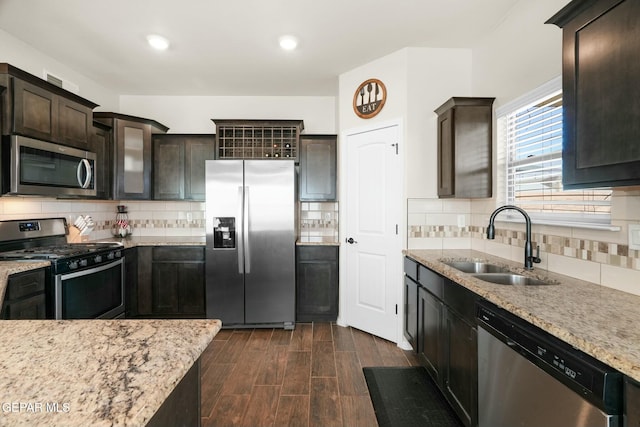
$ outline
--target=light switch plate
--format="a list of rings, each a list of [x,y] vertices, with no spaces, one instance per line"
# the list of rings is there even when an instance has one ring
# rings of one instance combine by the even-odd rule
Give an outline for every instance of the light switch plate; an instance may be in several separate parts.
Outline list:
[[[629,249],[640,250],[640,224],[628,224],[628,231]]]

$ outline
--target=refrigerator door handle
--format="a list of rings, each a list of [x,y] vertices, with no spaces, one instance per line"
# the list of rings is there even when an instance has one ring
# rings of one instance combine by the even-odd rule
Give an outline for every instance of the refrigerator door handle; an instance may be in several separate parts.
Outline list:
[[[244,192],[244,208],[243,241],[243,245],[245,261],[245,274],[249,274],[251,269],[251,263],[249,239],[249,199],[249,186],[246,186]]]
[[[238,236],[237,241],[238,274],[244,274],[244,234],[245,236],[244,224],[236,224],[236,228]],[[238,222],[243,221],[243,187],[239,185],[238,190],[238,204],[237,202],[238,212],[236,217]]]

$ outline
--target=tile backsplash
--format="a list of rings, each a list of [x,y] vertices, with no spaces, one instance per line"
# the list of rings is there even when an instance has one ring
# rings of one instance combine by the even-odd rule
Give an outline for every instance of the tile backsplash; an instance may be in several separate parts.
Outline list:
[[[115,222],[118,204],[127,206],[127,213],[133,236],[141,237],[146,236],[205,236],[205,202],[135,201],[95,201],[30,197],[18,197],[6,196],[0,198],[0,220],[49,218],[54,217],[65,217],[69,225],[73,223],[79,215],[90,215],[96,225],[89,236],[89,240],[97,240],[112,237],[112,228]],[[338,203],[321,203],[299,202],[298,207],[298,236],[302,242],[334,242],[338,240]]]
[[[534,249],[539,245],[542,262],[537,267],[631,293],[640,295],[640,250],[631,250],[619,235],[623,232],[573,231],[570,227],[549,227],[533,223],[532,231],[532,242]],[[413,199],[409,199],[407,206],[407,248],[412,249],[473,249],[516,261],[523,261],[523,255],[525,238],[524,223],[514,223],[496,222],[496,236],[494,240],[486,240],[486,230],[489,214],[471,214],[472,206],[470,200]]]
[[[320,243],[324,242],[328,243],[337,242],[339,238],[338,235],[338,203],[334,202],[299,202],[299,234],[299,241],[306,242]]]
[[[112,237],[112,231],[116,218],[117,206],[122,204],[127,206],[128,216],[132,229],[132,236],[205,236],[204,215],[204,203],[198,202],[127,201],[78,200],[31,197],[1,197],[0,202],[0,220],[63,217],[67,219],[68,224],[72,224],[79,215],[90,215],[94,221],[95,226],[89,237],[90,241]]]

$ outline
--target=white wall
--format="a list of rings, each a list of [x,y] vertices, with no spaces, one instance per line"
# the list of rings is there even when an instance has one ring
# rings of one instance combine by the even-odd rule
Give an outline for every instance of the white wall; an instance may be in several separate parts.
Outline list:
[[[407,198],[437,198],[437,116],[433,111],[453,96],[471,96],[471,75],[472,71],[471,50],[464,49],[409,48],[408,74],[408,86],[406,122],[405,189]]]
[[[263,96],[259,97],[243,96],[138,96],[122,95],[120,99],[120,113],[153,119],[170,128],[169,133],[215,133],[215,126],[211,119],[302,119],[304,123],[304,134],[336,134],[336,104],[335,97],[325,96]]]
[[[0,30],[0,62],[5,62],[34,75],[38,77],[43,78],[45,70],[56,76],[73,83],[79,87],[78,95],[100,105],[102,109],[111,110],[117,109],[119,105],[119,101],[118,94],[76,72],[72,69],[53,58],[32,47],[2,30]]]
[[[472,87],[474,96],[496,96],[495,108],[526,93],[561,74],[562,33],[558,26],[543,23],[567,4],[568,0],[538,0],[534,1],[520,0],[510,11],[505,20],[488,36],[481,40],[472,48],[473,60]]]

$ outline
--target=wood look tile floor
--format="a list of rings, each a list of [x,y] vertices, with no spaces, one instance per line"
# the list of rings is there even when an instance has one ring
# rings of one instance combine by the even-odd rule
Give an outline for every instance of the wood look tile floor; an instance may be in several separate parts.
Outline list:
[[[365,366],[402,366],[419,365],[413,353],[401,350],[393,343],[352,328],[344,328],[332,323],[298,323],[293,331],[278,329],[241,329],[220,331],[201,357],[201,375],[202,427],[257,426],[321,427],[346,426],[351,427],[378,426],[362,370]]]

